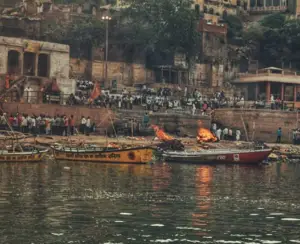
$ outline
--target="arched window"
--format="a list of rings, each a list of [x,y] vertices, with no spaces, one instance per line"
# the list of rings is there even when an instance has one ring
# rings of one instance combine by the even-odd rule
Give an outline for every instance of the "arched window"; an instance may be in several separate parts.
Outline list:
[[[208,13],[210,14],[214,14],[214,12],[213,8],[210,8]]]
[[[204,6],[204,11],[203,9],[204,13],[205,13],[209,12],[208,11],[206,6]]]
[[[20,53],[18,51],[14,50],[9,50],[8,53],[7,68],[7,72],[11,74],[20,74]]]

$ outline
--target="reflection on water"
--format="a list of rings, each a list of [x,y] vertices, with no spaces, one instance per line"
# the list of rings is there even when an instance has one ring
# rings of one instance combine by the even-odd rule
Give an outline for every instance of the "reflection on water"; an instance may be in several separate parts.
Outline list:
[[[238,166],[226,166],[222,165],[212,166],[169,164],[143,165],[129,165],[82,163],[75,163],[34,164],[0,164],[0,171],[0,243],[164,243],[295,243],[300,242],[300,165],[276,164],[264,167]]]

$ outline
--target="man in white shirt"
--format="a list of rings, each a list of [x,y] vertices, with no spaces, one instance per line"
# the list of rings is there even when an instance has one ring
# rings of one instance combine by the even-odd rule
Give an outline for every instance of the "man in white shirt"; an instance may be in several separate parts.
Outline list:
[[[227,140],[228,138],[228,131],[229,133],[228,128],[224,128],[223,133],[224,140]]]
[[[84,116],[82,116],[80,126],[80,131],[83,135],[85,132],[86,122],[87,122]]]
[[[240,130],[236,130],[236,141],[239,141],[241,136],[241,134]]]
[[[27,103],[30,103],[31,102],[32,90],[32,89],[29,85],[25,90],[24,89],[25,93],[24,96],[25,94],[25,99]]]
[[[216,132],[216,137],[219,139],[217,140],[221,140],[221,137],[222,131],[220,127]]]
[[[192,115],[195,115],[196,109],[195,103],[193,103],[192,106]]]

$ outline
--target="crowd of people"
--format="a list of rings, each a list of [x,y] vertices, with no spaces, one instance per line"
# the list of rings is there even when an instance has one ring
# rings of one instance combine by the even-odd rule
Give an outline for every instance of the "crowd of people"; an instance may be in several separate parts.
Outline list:
[[[5,112],[0,115],[0,128],[3,130],[7,130],[11,128],[16,131],[19,131],[23,133],[30,133],[36,135],[56,135],[65,136],[78,134],[76,127],[77,125],[73,115],[69,116],[63,115],[49,116],[44,114],[36,115],[21,114],[19,113],[7,115]],[[92,123],[91,118],[82,116],[81,120],[79,125],[78,125],[80,133],[88,135],[92,132],[94,132],[96,127],[95,123]]]
[[[119,93],[115,93],[113,94],[108,91],[102,91],[102,94],[92,101],[89,101],[88,96],[81,93],[71,94],[67,102],[68,105],[74,105],[85,104],[93,106],[122,109],[131,109],[139,107],[146,110],[155,112],[159,111],[163,111],[171,109],[184,109],[190,111],[193,115],[197,113],[197,111],[205,114],[207,111],[222,107],[238,105],[243,106],[244,98],[236,96],[232,98],[226,98],[223,91],[215,93],[213,96],[209,97],[203,95],[196,89],[190,93],[188,92],[187,87],[183,90],[179,87],[176,89],[165,88],[153,89],[144,87],[137,93],[133,94],[125,88]]]
[[[225,140],[236,141],[240,141],[241,139],[241,131],[239,129],[235,130],[226,127],[222,128],[221,127],[217,128],[217,124],[216,123],[212,123],[212,125],[211,130],[218,139],[219,140]]]

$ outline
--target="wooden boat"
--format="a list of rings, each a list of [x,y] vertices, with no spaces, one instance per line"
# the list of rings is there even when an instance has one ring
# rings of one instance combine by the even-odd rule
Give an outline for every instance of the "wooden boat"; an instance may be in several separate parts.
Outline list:
[[[56,160],[61,160],[84,161],[95,162],[122,163],[143,164],[151,162],[153,157],[153,148],[149,147],[143,147],[125,148],[125,149],[105,147],[104,148],[96,147],[67,147],[59,145],[60,146],[52,146],[53,153]]]
[[[22,140],[26,138],[26,137],[27,136],[20,132],[12,131],[0,130],[0,162],[37,162],[42,160],[49,150],[45,148],[38,147],[30,145],[25,145],[19,141]]]
[[[5,150],[0,150],[0,162],[38,162],[42,160],[44,155],[46,155],[48,151],[48,149],[39,150],[37,149],[33,149],[35,150],[27,151],[18,151],[20,152],[14,151],[16,152]]]
[[[205,150],[193,152],[191,151],[164,151],[162,155],[163,159],[168,162],[179,162],[184,163],[184,162],[204,164],[209,163],[222,163],[228,164],[232,163],[243,164],[258,164],[267,158],[272,151],[272,149],[267,148],[265,149],[227,149],[229,150],[223,149]]]

